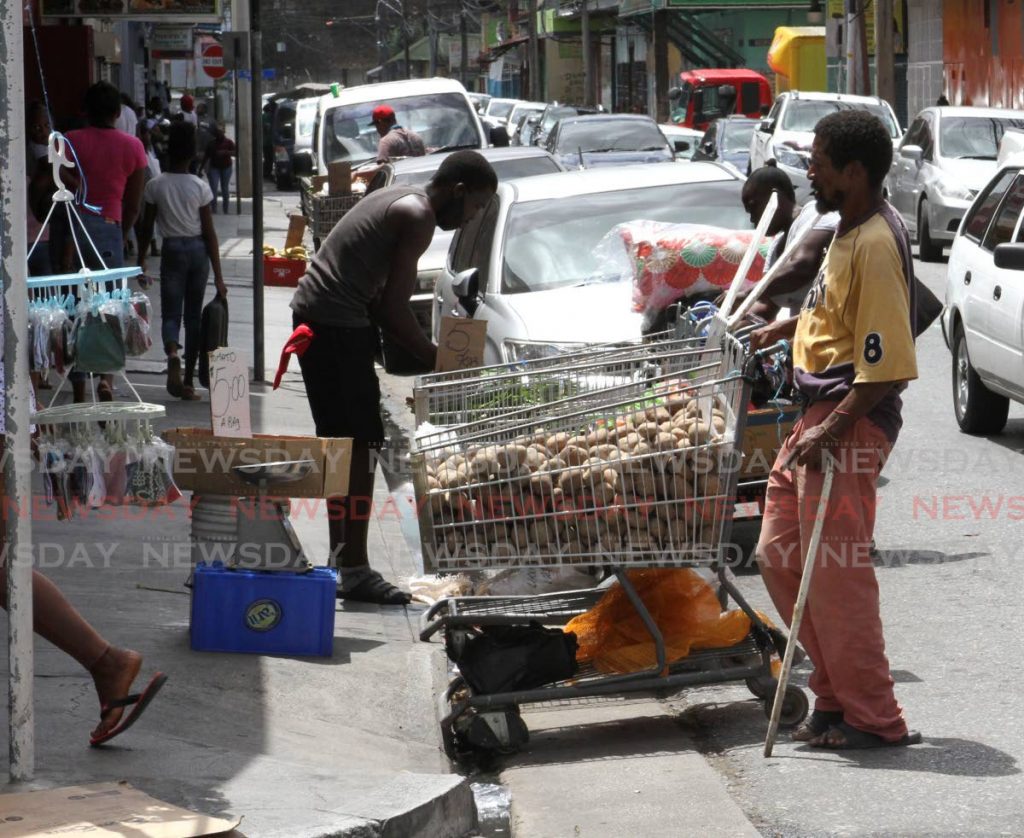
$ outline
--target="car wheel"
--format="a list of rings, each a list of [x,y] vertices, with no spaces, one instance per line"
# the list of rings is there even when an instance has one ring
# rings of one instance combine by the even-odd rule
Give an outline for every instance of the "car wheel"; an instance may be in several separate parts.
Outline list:
[[[918,221],[919,258],[924,262],[937,262],[941,260],[942,254],[942,245],[931,238],[928,218],[927,201],[922,201],[920,207]]]
[[[965,433],[978,435],[995,434],[1002,431],[1008,419],[1009,399],[989,391],[984,385],[970,362],[966,338],[962,327],[957,326],[953,346],[952,381],[954,410],[960,429]]]

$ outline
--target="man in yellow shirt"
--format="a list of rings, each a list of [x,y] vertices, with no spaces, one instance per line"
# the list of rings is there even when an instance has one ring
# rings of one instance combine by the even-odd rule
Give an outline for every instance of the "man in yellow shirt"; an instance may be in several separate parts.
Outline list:
[[[831,114],[817,124],[808,174],[820,212],[839,211],[841,224],[797,317],[755,332],[751,342],[756,349],[784,337],[792,339],[795,384],[807,400],[805,412],[784,445],[769,478],[763,527],[757,554],[764,582],[781,616],[789,624],[823,482],[823,457],[833,457],[835,477],[799,639],[816,666],[808,684],[816,697],[814,712],[794,733],[794,739],[822,748],[849,749],[915,744],[921,735],[909,732],[894,693],[879,612],[879,594],[871,554],[878,475],[901,427],[901,393],[917,375],[913,325],[916,306],[909,236],[898,214],[882,197],[882,183],[892,159],[891,138],[882,123],[867,111],[851,110]]]

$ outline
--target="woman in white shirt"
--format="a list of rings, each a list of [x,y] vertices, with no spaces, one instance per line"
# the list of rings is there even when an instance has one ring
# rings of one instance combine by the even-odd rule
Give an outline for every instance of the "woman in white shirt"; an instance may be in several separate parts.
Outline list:
[[[196,155],[196,129],[185,121],[171,125],[168,141],[169,170],[150,181],[144,191],[145,213],[139,251],[139,266],[145,271],[146,254],[155,221],[159,223],[163,238],[160,273],[161,291],[162,337],[168,359],[167,390],[173,396],[189,400],[198,399],[193,382],[198,357],[202,307],[211,264],[218,295],[224,297],[227,293],[221,270],[218,239],[214,228],[211,207],[214,197],[206,181],[188,172],[189,165]],[[184,369],[179,356],[182,347],[179,339],[183,319],[185,328]]]

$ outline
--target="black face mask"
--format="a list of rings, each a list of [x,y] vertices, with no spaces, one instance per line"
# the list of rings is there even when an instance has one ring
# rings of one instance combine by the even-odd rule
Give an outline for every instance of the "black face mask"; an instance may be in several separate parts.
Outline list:
[[[461,226],[463,218],[463,208],[464,202],[462,197],[450,194],[447,200],[437,210],[435,214],[437,226],[443,230],[448,231],[454,230]]]

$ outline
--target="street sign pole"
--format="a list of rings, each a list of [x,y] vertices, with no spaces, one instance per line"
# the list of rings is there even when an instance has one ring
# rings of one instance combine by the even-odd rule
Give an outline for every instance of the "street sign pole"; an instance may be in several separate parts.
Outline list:
[[[264,346],[263,217],[263,172],[262,167],[263,151],[261,82],[262,78],[262,54],[260,8],[260,0],[250,0],[251,73],[252,159],[253,277],[253,312],[254,324],[253,378],[256,383],[265,381]]]

